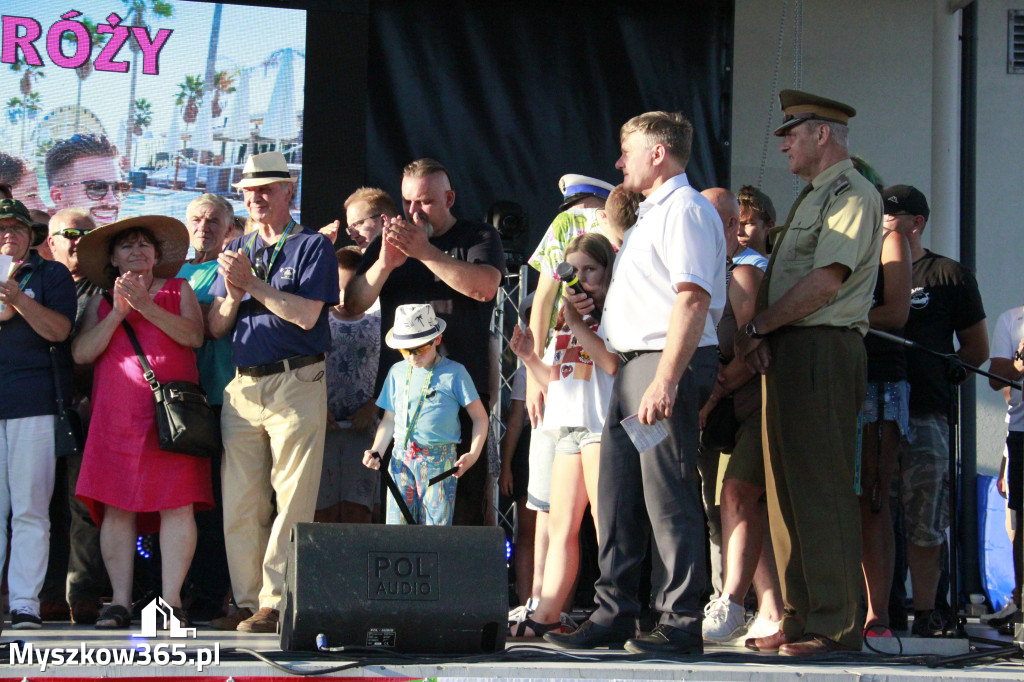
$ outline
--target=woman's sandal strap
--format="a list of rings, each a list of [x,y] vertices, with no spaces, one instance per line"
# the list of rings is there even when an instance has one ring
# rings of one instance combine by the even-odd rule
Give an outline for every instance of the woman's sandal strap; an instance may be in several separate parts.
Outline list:
[[[561,623],[557,622],[548,624],[537,623],[528,617],[516,624],[516,627],[510,632],[510,636],[515,638],[540,637],[549,632],[556,630],[561,627]],[[527,627],[532,631],[533,635],[527,635],[525,631]]]

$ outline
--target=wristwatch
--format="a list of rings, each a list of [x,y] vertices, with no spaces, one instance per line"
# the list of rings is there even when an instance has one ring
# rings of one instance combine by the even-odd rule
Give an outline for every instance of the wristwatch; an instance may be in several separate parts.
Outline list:
[[[748,337],[755,339],[760,339],[765,337],[765,334],[758,333],[755,324],[752,319],[745,327],[745,332]]]

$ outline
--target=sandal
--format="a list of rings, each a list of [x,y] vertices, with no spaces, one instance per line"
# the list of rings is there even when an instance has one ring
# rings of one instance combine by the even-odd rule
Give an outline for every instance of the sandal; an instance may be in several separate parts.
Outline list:
[[[562,625],[560,621],[548,624],[538,623],[528,616],[525,619],[515,624],[515,627],[509,627],[509,636],[513,638],[539,638],[549,632],[555,631],[560,629]],[[533,634],[525,633],[528,627]]]
[[[96,629],[124,629],[130,627],[132,617],[128,609],[120,605],[112,604],[102,608],[95,625]]]
[[[187,614],[182,607],[171,607],[173,617],[177,619],[180,627],[185,628],[193,627]]]

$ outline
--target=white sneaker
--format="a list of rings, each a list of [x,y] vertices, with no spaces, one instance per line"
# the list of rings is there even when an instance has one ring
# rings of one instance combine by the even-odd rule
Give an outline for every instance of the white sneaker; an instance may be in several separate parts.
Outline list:
[[[515,607],[508,612],[508,626],[510,629],[529,618],[539,604],[539,599],[535,598],[529,598],[526,604]]]
[[[768,637],[775,634],[780,631],[781,621],[772,621],[757,614],[751,621],[744,638],[738,640],[738,644],[743,644],[746,638],[757,638]]]
[[[742,605],[733,603],[728,594],[723,593],[721,597],[708,603],[705,608],[702,629],[704,639],[715,643],[725,643],[742,635],[746,631],[745,610]]]

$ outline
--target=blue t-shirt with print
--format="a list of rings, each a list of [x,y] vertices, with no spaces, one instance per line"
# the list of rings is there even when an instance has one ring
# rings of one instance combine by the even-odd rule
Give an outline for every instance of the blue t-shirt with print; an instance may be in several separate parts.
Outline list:
[[[416,368],[404,360],[393,365],[389,371],[376,404],[383,409],[393,412],[395,416],[395,442],[398,447],[404,444],[409,421],[415,415],[421,394],[424,401],[415,422],[410,442],[425,446],[460,442],[459,409],[480,398],[465,366],[447,358],[442,358],[433,368],[428,383],[427,378],[432,369]]]
[[[269,284],[280,291],[325,303],[313,328],[308,331],[277,316],[252,297],[246,297],[240,304],[232,337],[234,365],[241,367],[257,366],[276,362],[292,356],[325,353],[330,349],[329,308],[339,303],[339,279],[336,259],[331,243],[320,233],[296,224],[271,265],[275,245],[266,245],[257,231],[231,241],[225,249],[245,252],[253,263],[258,257],[264,265],[270,265]],[[224,278],[219,275],[210,290],[214,297],[226,297]]]

